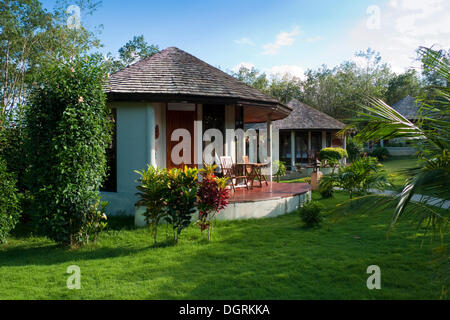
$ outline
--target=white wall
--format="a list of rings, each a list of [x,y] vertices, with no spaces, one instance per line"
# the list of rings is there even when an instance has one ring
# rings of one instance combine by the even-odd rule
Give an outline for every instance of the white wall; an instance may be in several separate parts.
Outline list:
[[[137,200],[136,191],[136,180],[139,176],[133,171],[145,169],[152,161],[153,154],[153,165],[165,166],[165,104],[159,103],[125,102],[117,102],[109,104],[109,107],[117,109],[116,129],[117,127],[117,192],[102,192],[102,199],[109,202],[107,209],[108,214],[121,214],[134,215],[134,205]],[[159,125],[159,138],[155,140],[155,125]]]

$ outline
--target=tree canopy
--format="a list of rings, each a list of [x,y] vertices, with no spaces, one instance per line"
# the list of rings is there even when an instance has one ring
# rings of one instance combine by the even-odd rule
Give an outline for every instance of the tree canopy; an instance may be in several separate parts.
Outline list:
[[[295,98],[307,104],[336,118],[344,121],[355,116],[357,107],[361,104],[366,103],[363,97],[368,96],[376,97],[393,103],[408,95],[416,97],[422,93],[424,84],[422,75],[412,69],[399,74],[394,73],[387,63],[383,61],[379,53],[369,48],[369,49],[355,53],[354,59],[345,61],[333,68],[323,65],[315,70],[309,69],[305,72],[303,80],[288,74],[270,77],[254,68],[241,67],[239,71],[231,74],[242,81],[285,103]]]

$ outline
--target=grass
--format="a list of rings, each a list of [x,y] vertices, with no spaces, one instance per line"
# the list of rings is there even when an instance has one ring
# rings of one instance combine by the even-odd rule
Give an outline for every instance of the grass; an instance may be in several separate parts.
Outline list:
[[[395,190],[399,191],[403,189],[405,182],[408,177],[404,170],[407,169],[413,168],[418,166],[417,162],[417,158],[409,157],[392,157],[382,163],[388,173],[391,182]]]
[[[213,241],[209,244],[196,226],[190,226],[181,236],[179,244],[175,246],[165,243],[165,226],[159,229],[160,245],[153,246],[149,229],[135,229],[129,218],[112,219],[110,229],[102,234],[96,246],[90,246],[74,251],[61,248],[45,238],[15,235],[6,245],[0,246],[0,299],[440,299],[442,282],[439,277],[440,273],[433,260],[432,249],[436,244],[424,239],[423,235],[416,233],[415,226],[402,222],[387,239],[386,234],[392,211],[381,213],[360,212],[356,207],[349,210],[348,215],[337,217],[328,212],[322,228],[306,229],[296,213],[275,218],[254,220],[218,222],[215,228]],[[81,290],[70,290],[66,288],[66,268],[71,265],[78,265],[81,269]],[[367,290],[367,267],[374,264],[381,267],[381,290]],[[348,197],[338,192],[336,198],[319,200],[329,209]],[[319,199],[319,195],[314,192],[313,197]]]
[[[409,157],[392,157],[387,160],[382,162],[383,165],[388,174],[389,180],[393,184],[393,189],[397,191],[401,191],[408,176],[404,170],[406,169],[413,168],[417,166],[417,158]],[[308,177],[302,177],[302,178],[280,181],[284,183],[307,182]]]

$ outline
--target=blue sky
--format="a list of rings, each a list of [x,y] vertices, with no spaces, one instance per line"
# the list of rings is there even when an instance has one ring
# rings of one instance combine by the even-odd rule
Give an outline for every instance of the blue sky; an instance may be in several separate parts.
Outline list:
[[[209,0],[169,1],[105,0],[93,16],[82,16],[82,22],[89,26],[104,25],[99,37],[104,45],[104,51],[116,54],[118,49],[135,35],[143,34],[149,43],[157,44],[162,48],[176,46],[224,70],[231,70],[241,64],[255,67],[270,74],[287,71],[298,76],[307,68],[316,68],[323,64],[333,66],[353,56],[354,52],[370,47],[381,52],[383,58],[397,71],[413,66],[414,50],[420,45],[438,45],[448,49],[450,45],[450,12],[448,0],[415,0],[301,1],[230,0],[226,1]],[[45,7],[52,8],[55,0],[43,0]]]

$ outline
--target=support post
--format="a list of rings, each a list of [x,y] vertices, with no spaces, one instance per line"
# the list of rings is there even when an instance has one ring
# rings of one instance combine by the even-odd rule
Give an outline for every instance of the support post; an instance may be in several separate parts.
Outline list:
[[[203,109],[203,105],[201,104],[197,104],[197,121],[195,121],[194,126],[194,164],[198,166],[196,167],[199,169],[203,167],[203,131],[202,127]]]
[[[269,181],[272,182],[272,177],[273,173],[272,171],[273,167],[272,160],[272,130],[271,115],[269,114],[267,118],[266,127],[267,125],[267,159],[269,162]]]
[[[312,150],[311,149],[311,131],[308,131],[308,151]]]
[[[146,111],[147,137],[146,135],[147,148],[148,152],[147,153],[147,163],[154,167],[158,166],[157,165],[156,163],[155,134],[155,113],[153,105],[150,104],[146,106]]]
[[[292,171],[295,167],[295,163],[296,157],[295,151],[296,153],[295,146],[295,131],[291,130],[291,163]]]
[[[326,131],[322,131],[322,148],[326,148],[327,147],[326,142]]]

